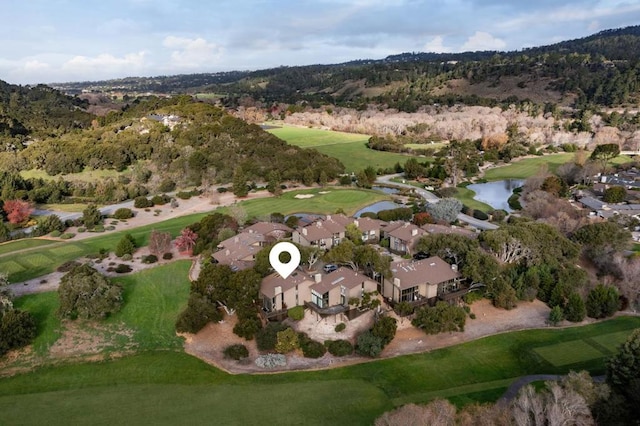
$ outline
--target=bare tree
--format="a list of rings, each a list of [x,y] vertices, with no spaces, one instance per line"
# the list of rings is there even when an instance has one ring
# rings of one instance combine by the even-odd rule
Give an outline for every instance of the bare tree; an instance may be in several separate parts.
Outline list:
[[[455,426],[456,408],[446,400],[440,399],[436,399],[427,405],[421,406],[413,404],[409,404],[401,407],[393,411],[385,413],[375,421],[375,426],[429,426],[433,425],[446,426]]]
[[[152,229],[149,239],[149,249],[150,253],[155,255],[159,257],[166,253],[171,252],[171,246],[172,238],[170,233],[166,232],[160,232]]]
[[[627,258],[618,253],[619,254],[614,255],[613,262],[620,272],[622,276],[620,281],[618,282],[618,286],[623,295],[627,297],[634,311],[640,302],[640,258],[635,257]]]
[[[512,406],[515,423],[519,426],[533,426],[544,425],[544,402],[542,396],[537,394],[534,387],[528,384],[526,387],[522,388],[513,402]]]

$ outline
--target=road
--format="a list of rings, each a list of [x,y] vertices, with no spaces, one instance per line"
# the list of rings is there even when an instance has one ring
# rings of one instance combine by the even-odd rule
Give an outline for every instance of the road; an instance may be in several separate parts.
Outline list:
[[[402,178],[403,174],[393,174],[391,175],[385,175],[377,178],[376,183],[412,189],[429,203],[437,203],[440,199],[438,196],[431,192],[421,188],[407,184],[393,182],[392,179],[397,178]],[[491,230],[498,229],[499,226],[486,221],[479,220],[471,216],[461,213],[459,213],[457,217],[459,221],[464,222],[480,230]]]

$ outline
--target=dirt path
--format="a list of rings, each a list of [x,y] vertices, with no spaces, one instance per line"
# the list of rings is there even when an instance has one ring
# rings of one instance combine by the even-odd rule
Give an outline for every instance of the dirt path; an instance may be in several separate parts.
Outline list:
[[[533,375],[523,376],[519,378],[511,384],[505,393],[497,402],[499,404],[507,404],[516,397],[521,388],[533,382],[540,381],[555,381],[560,380],[566,376],[561,375],[543,374]],[[596,376],[592,377],[593,381],[597,383],[603,383],[607,377],[603,375],[601,376]]]

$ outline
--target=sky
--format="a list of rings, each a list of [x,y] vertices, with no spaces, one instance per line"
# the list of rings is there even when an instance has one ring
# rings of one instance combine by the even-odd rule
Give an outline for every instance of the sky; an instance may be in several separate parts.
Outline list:
[[[405,52],[456,52],[482,50],[514,50],[582,37],[604,30],[640,24],[640,0],[306,0],[0,0],[0,79],[15,84],[26,84],[100,80],[130,76],[150,76],[238,70],[254,70],[282,66],[337,63],[359,59],[378,59]]]

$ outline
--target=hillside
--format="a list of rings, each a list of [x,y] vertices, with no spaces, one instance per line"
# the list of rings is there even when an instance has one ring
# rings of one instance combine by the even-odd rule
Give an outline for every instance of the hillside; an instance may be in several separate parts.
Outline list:
[[[149,90],[178,93],[208,92],[221,96],[224,106],[236,107],[243,104],[284,102],[290,104],[306,102],[314,106],[328,104],[363,109],[369,103],[381,104],[407,112],[414,112],[424,105],[439,104],[451,105],[461,103],[469,105],[494,106],[532,101],[539,104],[550,103],[584,109],[587,105],[624,106],[638,102],[640,87],[638,58],[640,54],[640,25],[626,28],[603,31],[588,37],[513,52],[417,53],[406,53],[377,60],[359,60],[341,64],[284,67],[255,71],[144,78],[132,78],[102,82],[69,83],[55,86],[68,91],[91,90],[112,90],[138,92]]]

